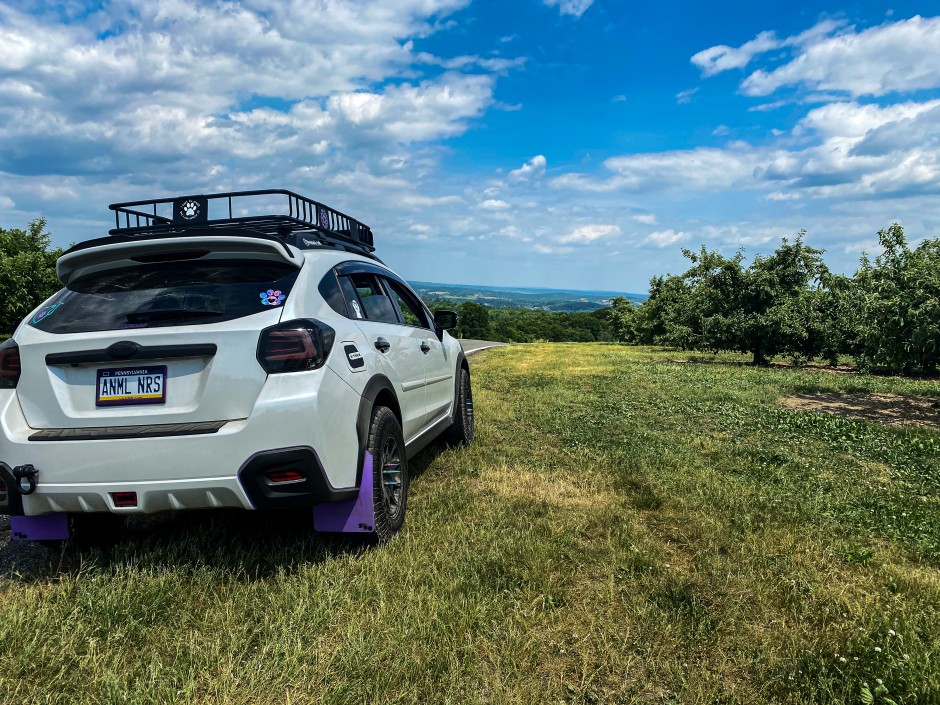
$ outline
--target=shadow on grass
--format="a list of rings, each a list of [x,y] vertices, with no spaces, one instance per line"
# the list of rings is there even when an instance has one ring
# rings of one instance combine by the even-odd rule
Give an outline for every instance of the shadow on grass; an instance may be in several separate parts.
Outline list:
[[[132,516],[112,539],[91,544],[75,540],[49,546],[27,541],[10,541],[9,521],[5,517],[0,529],[0,579],[30,583],[109,572],[128,567],[138,570],[212,571],[221,577],[238,580],[263,580],[278,574],[292,573],[336,557],[362,555],[378,547],[372,534],[319,534],[313,531],[312,509],[308,508],[270,511],[248,511],[237,509],[201,510]],[[444,448],[442,443],[434,443],[410,460],[409,471],[412,481],[421,476]]]

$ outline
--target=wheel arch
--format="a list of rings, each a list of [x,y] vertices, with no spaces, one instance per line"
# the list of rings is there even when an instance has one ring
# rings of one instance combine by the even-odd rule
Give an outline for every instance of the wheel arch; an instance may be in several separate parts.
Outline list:
[[[358,444],[358,451],[356,481],[357,487],[361,484],[363,468],[364,456],[368,442],[369,432],[373,409],[377,406],[385,406],[391,409],[401,427],[402,423],[402,414],[400,404],[393,385],[389,378],[383,374],[377,374],[371,378],[364,388],[360,401],[356,425]]]

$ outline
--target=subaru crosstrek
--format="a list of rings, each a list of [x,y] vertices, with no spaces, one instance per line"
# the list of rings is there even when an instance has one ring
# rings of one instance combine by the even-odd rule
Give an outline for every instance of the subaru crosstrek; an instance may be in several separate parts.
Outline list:
[[[13,539],[62,540],[79,520],[178,510],[232,507],[250,510],[311,506],[315,530],[373,533],[384,542],[402,528],[408,496],[408,459],[442,433],[454,444],[470,444],[474,434],[470,373],[459,343],[446,332],[457,323],[453,311],[431,313],[407,283],[375,257],[371,230],[362,223],[320,203],[288,191],[268,190],[173,198],[111,205],[117,223],[109,236],[74,245],[57,262],[57,275],[65,287],[31,313],[0,348],[0,513],[10,513]],[[245,215],[259,204],[277,215]]]

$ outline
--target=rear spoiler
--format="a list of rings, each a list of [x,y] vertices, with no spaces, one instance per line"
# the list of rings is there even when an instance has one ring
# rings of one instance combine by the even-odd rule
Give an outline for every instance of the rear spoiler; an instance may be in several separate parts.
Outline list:
[[[279,260],[300,269],[304,258],[295,255],[291,248],[274,238],[256,237],[247,237],[243,235],[212,235],[198,236],[189,235],[180,237],[163,237],[140,239],[123,239],[117,242],[115,237],[100,238],[82,243],[63,254],[56,263],[56,272],[59,279],[66,286],[78,276],[89,271],[104,268],[123,261],[127,267],[144,263],[194,258],[210,252],[224,252],[239,256],[252,256],[270,260]]]

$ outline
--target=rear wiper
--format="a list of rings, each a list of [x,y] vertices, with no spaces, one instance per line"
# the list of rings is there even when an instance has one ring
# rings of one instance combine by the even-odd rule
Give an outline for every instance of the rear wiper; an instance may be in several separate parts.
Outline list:
[[[168,310],[140,311],[129,313],[126,316],[127,321],[133,323],[160,320],[167,320],[187,318],[217,317],[225,314],[220,311],[210,311],[198,309],[166,309]]]

